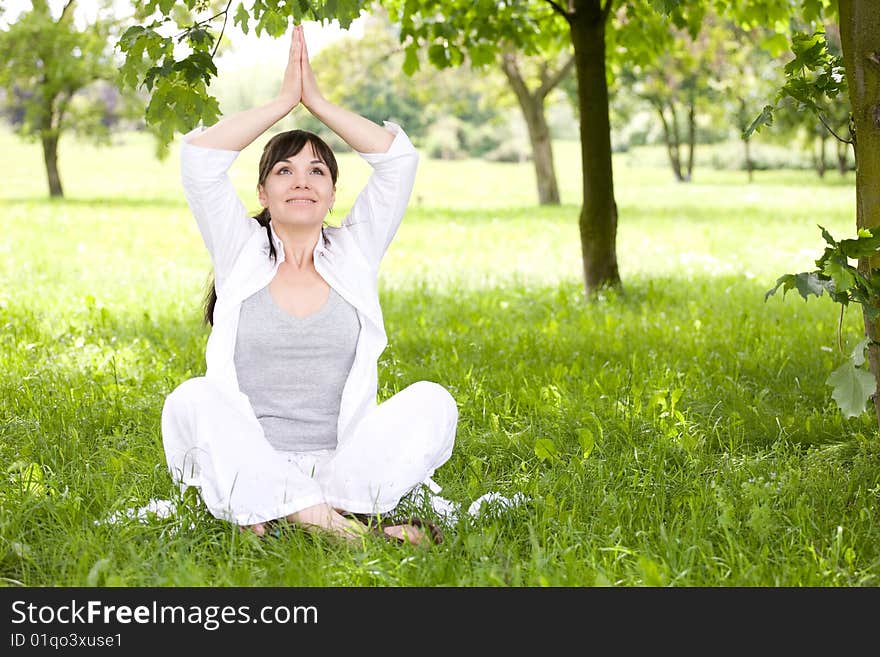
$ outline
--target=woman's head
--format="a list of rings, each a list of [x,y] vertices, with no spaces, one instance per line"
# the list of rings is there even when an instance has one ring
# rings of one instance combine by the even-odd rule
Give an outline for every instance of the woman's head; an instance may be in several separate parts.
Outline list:
[[[266,143],[259,163],[258,194],[261,205],[268,211],[268,218],[277,224],[286,224],[300,226],[321,225],[335,200],[335,187],[338,176],[338,166],[331,148],[319,137],[313,133],[301,130],[293,130],[277,134]]]

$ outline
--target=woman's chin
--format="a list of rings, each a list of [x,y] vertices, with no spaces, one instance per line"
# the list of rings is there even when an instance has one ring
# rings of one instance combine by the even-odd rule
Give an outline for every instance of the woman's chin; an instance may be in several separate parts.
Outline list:
[[[323,224],[326,216],[319,216],[312,211],[307,214],[306,212],[291,212],[289,210],[279,216],[272,214],[272,222],[276,228],[282,227],[299,231],[313,229],[318,230]]]

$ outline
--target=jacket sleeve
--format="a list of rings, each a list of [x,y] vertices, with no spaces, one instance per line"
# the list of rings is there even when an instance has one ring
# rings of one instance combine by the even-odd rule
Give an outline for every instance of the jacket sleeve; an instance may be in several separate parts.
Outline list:
[[[388,248],[403,218],[414,185],[419,155],[400,125],[386,121],[384,126],[396,135],[394,140],[386,153],[358,153],[373,169],[365,187],[359,194],[347,216],[342,220],[342,226],[351,231],[361,250],[373,266],[377,267]]]
[[[260,228],[258,223],[250,217],[238,196],[228,175],[228,170],[239,154],[235,151],[207,148],[189,144],[188,139],[202,130],[198,128],[184,136],[180,154],[180,168],[182,185],[187,202],[195,219],[214,266],[215,284],[219,288],[229,273],[238,255],[253,232]]]

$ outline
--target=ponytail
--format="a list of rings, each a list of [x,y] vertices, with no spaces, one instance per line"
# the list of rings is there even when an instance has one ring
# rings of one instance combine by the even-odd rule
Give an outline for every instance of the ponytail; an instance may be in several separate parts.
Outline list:
[[[213,326],[213,318],[217,297],[215,283],[215,278],[212,271],[208,289],[203,304],[203,322],[207,325]],[[270,224],[271,218],[268,209],[264,208],[259,214],[253,217],[258,223],[266,229],[269,248],[269,256],[274,260],[278,257],[271,234]]]

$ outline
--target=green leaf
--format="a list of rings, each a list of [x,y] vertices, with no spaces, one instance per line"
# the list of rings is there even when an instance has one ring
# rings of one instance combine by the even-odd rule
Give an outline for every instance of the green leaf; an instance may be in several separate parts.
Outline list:
[[[850,359],[856,367],[861,367],[865,362],[866,358],[865,353],[870,338],[866,338],[857,344],[852,353]]]
[[[854,259],[875,256],[880,249],[880,234],[876,237],[871,236],[870,231],[862,231],[868,234],[866,236],[860,234],[857,239],[845,239],[840,241],[838,245],[840,251],[844,256]]]
[[[776,292],[779,287],[783,286],[783,298],[790,289],[795,288],[806,301],[810,294],[821,298],[823,291],[827,290],[830,295],[833,290],[829,289],[832,285],[831,281],[821,279],[817,272],[802,272],[797,274],[787,274],[782,276],[777,279],[776,285],[765,294],[765,301]]]
[[[468,51],[472,66],[477,68],[493,64],[496,58],[496,54],[494,46],[490,46],[485,44],[477,44],[470,47]]]
[[[548,460],[554,458],[558,454],[558,450],[555,444],[551,439],[545,438],[541,438],[536,441],[534,451],[538,459],[542,461]]]
[[[354,19],[358,18],[363,4],[360,0],[337,0],[334,18],[338,20],[341,28],[348,30]]]
[[[247,35],[249,31],[249,21],[250,15],[247,9],[245,8],[244,3],[240,3],[238,6],[234,15],[233,24],[238,25],[244,34]]]
[[[822,237],[827,243],[833,247],[837,246],[837,242],[833,238],[829,232],[822,226],[818,225],[820,229]]]
[[[204,48],[208,48],[213,44],[214,36],[204,28],[198,27],[194,27],[188,31],[187,38],[190,43],[195,46],[201,46]]]
[[[800,295],[806,300],[810,294],[821,298],[823,292],[826,288],[828,281],[821,280],[816,272],[804,272],[795,275],[795,286]]]
[[[430,62],[438,68],[444,68],[448,66],[450,62],[448,53],[445,47],[441,44],[432,44],[428,50],[428,57]]]
[[[402,68],[405,75],[412,76],[415,72],[419,70],[419,61],[415,44],[412,44],[405,49],[405,59]]]
[[[762,110],[762,111],[750,124],[743,133],[743,138],[747,139],[756,131],[760,131],[760,128],[765,125],[768,126],[772,125],[773,121],[773,117],[774,105],[765,105]]]
[[[585,428],[579,428],[577,431],[578,439],[583,455],[583,459],[588,459],[595,446],[595,440],[592,430]]]
[[[867,400],[876,392],[876,381],[873,374],[855,366],[852,360],[848,360],[838,368],[827,378],[826,383],[833,388],[832,396],[845,417],[855,417],[862,414],[865,410]]]
[[[809,35],[795,32],[792,37],[791,46],[795,56],[784,68],[786,75],[794,74],[804,68],[815,70],[823,67],[827,61],[828,53],[824,33],[818,32]]]
[[[824,265],[822,273],[831,278],[834,283],[836,292],[845,292],[851,288],[855,282],[855,277],[851,271],[852,267],[850,267],[843,256],[831,256]]]
[[[158,0],[158,5],[160,12],[164,15],[168,16],[173,8],[175,4],[175,0]]]
[[[676,10],[681,3],[681,0],[651,0],[651,3],[656,10],[665,14],[670,14]]]
[[[789,48],[789,41],[786,35],[778,33],[773,33],[772,35],[762,40],[760,45],[774,56],[777,57],[781,55]]]

